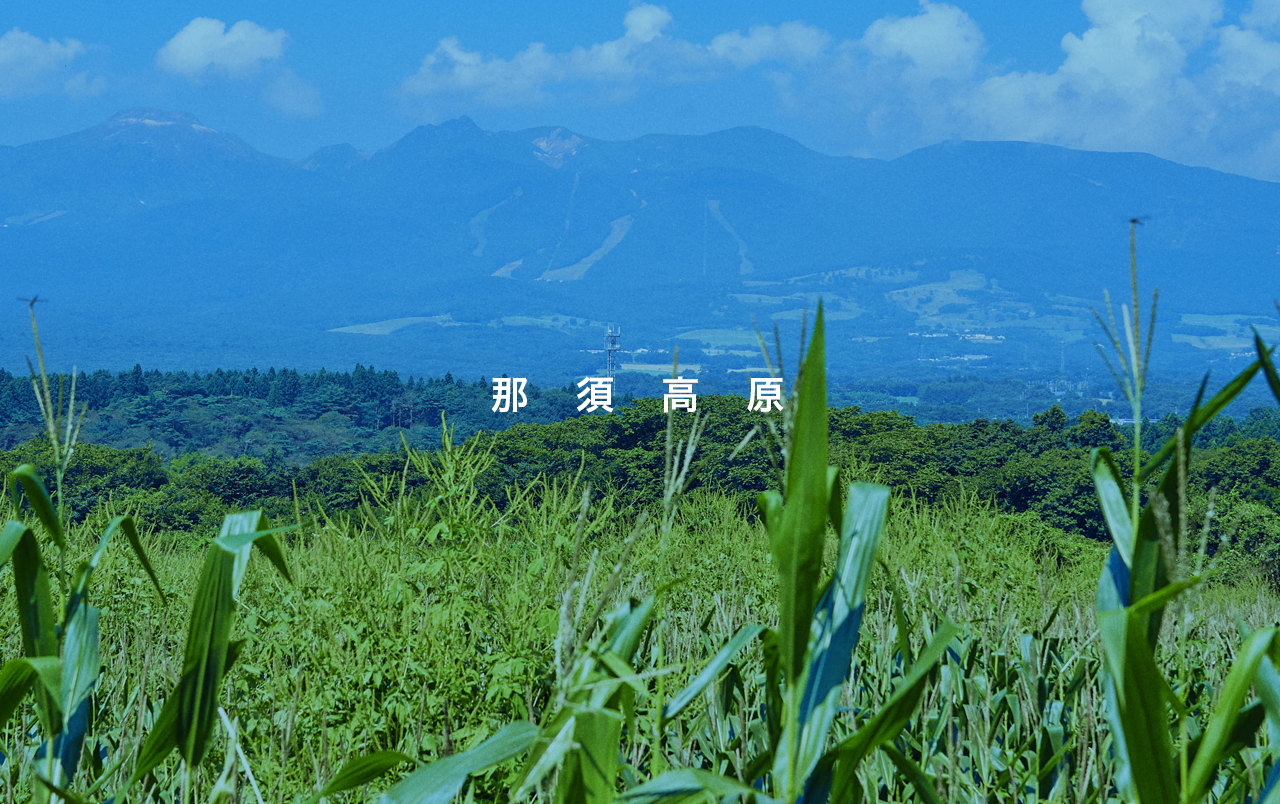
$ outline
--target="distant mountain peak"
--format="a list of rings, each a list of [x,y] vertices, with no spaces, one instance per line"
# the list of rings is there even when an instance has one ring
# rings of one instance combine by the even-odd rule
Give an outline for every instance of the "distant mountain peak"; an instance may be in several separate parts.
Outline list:
[[[474,130],[478,131],[482,129],[468,116],[464,115],[457,118],[446,120],[435,127],[444,130],[453,130],[457,131]]]
[[[106,125],[110,127],[131,126],[161,127],[174,126],[188,127],[198,131],[217,133],[215,129],[202,125],[196,117],[188,112],[178,111],[169,111],[140,107],[134,107],[117,113],[106,121]]]
[[[554,168],[558,168],[562,166],[566,158],[576,155],[579,147],[584,145],[585,141],[577,135],[560,128],[556,128],[544,136],[533,139],[533,145],[537,147],[533,154],[538,160]]]
[[[344,171],[367,159],[368,155],[348,143],[341,143],[320,148],[309,156],[296,162],[303,170],[325,172],[339,172]]]
[[[134,107],[120,111],[98,126],[68,136],[75,141],[94,147],[121,147],[143,149],[164,160],[192,161],[208,156],[235,161],[260,161],[283,162],[258,151],[233,134],[204,125],[190,112],[164,110],[142,107]]]

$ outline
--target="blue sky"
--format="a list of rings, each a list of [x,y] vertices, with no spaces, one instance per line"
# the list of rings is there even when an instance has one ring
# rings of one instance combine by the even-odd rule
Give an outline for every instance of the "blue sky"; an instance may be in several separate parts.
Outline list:
[[[467,115],[491,130],[556,124],[588,136],[619,140],[651,132],[701,133],[739,125],[767,126],[822,152],[889,158],[948,138],[1028,140],[1096,150],[1142,151],[1186,163],[1280,181],[1280,0],[1099,0],[1017,3],[988,0],[765,3],[760,0],[720,2],[521,4],[491,0],[434,4],[377,0],[359,6],[275,0],[197,3],[148,0],[110,4],[48,0],[7,5],[0,13],[0,144],[15,145],[88,127],[130,105],[191,111],[207,125],[234,132],[265,152],[293,158],[344,140],[368,151],[387,146],[416,125]]]

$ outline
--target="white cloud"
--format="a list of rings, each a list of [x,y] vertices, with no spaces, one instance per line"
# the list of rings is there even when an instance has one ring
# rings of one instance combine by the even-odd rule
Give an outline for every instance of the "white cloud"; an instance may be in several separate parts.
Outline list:
[[[718,35],[711,40],[707,48],[710,55],[728,60],[737,68],[745,68],[767,60],[808,61],[818,58],[829,46],[832,36],[820,29],[795,21],[784,23],[776,27],[764,25],[753,26],[745,36],[738,30]]]
[[[1275,33],[1280,33],[1280,0],[1254,0],[1250,10],[1241,16],[1241,22],[1245,27]]]
[[[456,37],[444,38],[423,60],[417,72],[403,81],[402,90],[409,98],[462,97],[484,105],[499,106],[544,102],[556,86],[597,86],[602,97],[630,97],[625,89],[641,79],[666,84],[708,79],[726,70],[748,67],[769,60],[801,61],[818,57],[831,38],[818,29],[795,22],[753,28],[744,36],[739,30],[715,37],[709,45],[699,45],[665,33],[673,18],[666,8],[642,3],[630,9],[623,19],[623,34],[615,39],[558,52],[549,51],[543,43],[532,43],[509,59],[466,49]]]
[[[82,71],[73,75],[64,82],[63,87],[67,95],[76,100],[80,100],[95,97],[104,93],[107,88],[107,82],[104,76],[91,77],[87,71]]]
[[[974,136],[1041,141],[1100,150],[1144,150],[1177,159],[1202,163],[1213,161],[1214,139],[1226,134],[1217,115],[1225,108],[1220,90],[1224,79],[1208,77],[1222,68],[1221,59],[1211,70],[1194,73],[1188,70],[1189,57],[1203,46],[1210,47],[1216,39],[1220,58],[1222,38],[1232,29],[1218,26],[1223,11],[1219,0],[1085,0],[1082,6],[1092,26],[1081,35],[1067,34],[1060,43],[1065,56],[1056,71],[996,74],[974,85],[960,102],[966,118],[965,130]]]
[[[562,53],[550,53],[543,43],[534,42],[508,60],[465,49],[456,37],[441,39],[434,51],[425,57],[417,73],[404,80],[401,88],[412,97],[443,94],[467,94],[488,105],[507,105],[542,100],[544,86],[572,80],[619,82],[632,78],[644,67],[637,57],[639,51],[654,44],[672,17],[666,9],[651,5],[640,5],[630,10],[624,18],[624,35],[617,39]]]
[[[875,21],[857,43],[857,48],[877,61],[901,61],[902,76],[907,80],[926,83],[938,78],[963,79],[972,74],[979,64],[984,49],[982,32],[967,14],[955,6],[945,3],[921,2],[921,11],[918,15],[904,18],[888,17]]]
[[[982,31],[957,6],[923,1],[916,16],[874,21],[861,37],[834,45],[831,57],[771,80],[787,113],[816,122],[845,152],[888,157],[949,138],[1037,141],[1084,149],[1145,151],[1172,159],[1280,181],[1280,0],[1256,0],[1237,26],[1225,23],[1221,0],[1082,0],[1089,27],[1081,33],[1065,33],[1060,42],[1062,57],[1056,68],[1044,71],[1012,71],[984,60]]]
[[[52,38],[45,40],[16,27],[0,36],[0,99],[41,94],[56,90],[61,83],[57,78],[76,58],[86,52],[86,46],[74,39],[67,39],[60,42]],[[66,81],[65,88],[75,97],[82,96],[73,91],[78,85],[73,78]],[[100,77],[90,80],[86,75],[83,80],[88,85],[98,84],[105,87],[105,79]]]
[[[311,118],[318,116],[323,110],[319,92],[316,88],[299,77],[291,70],[283,68],[263,86],[263,97],[268,103],[279,111],[294,117]]]
[[[198,82],[209,73],[216,73],[240,81],[257,80],[264,101],[279,112],[293,117],[312,118],[322,113],[323,105],[318,89],[282,64],[284,49],[289,37],[283,29],[269,30],[249,20],[242,20],[228,27],[221,20],[198,17],[186,25],[157,52],[156,63],[160,70]]]
[[[640,43],[648,43],[660,35],[662,30],[672,19],[670,12],[664,8],[648,4],[642,4],[631,9],[624,17],[624,26],[626,30],[625,39]]]
[[[161,48],[157,54],[156,63],[161,70],[196,80],[210,70],[218,70],[233,78],[242,79],[256,75],[264,62],[280,60],[288,34],[282,29],[270,31],[248,20],[241,20],[228,28],[221,20],[199,17],[192,20]]]

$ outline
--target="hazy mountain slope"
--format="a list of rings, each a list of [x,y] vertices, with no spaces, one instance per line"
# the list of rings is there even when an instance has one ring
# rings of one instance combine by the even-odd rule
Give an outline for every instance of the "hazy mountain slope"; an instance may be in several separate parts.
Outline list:
[[[1145,280],[1162,286],[1162,356],[1196,366],[1243,351],[1252,323],[1280,338],[1270,298],[1280,293],[1280,186],[1134,154],[1093,153],[1022,143],[944,143],[889,162],[824,156],[770,131],[742,128],[704,136],[651,135],[627,142],[598,141],[556,128],[487,133],[466,118],[417,129],[372,156],[340,144],[295,161],[273,158],[184,114],[133,109],[82,132],[0,151],[0,245],[15,298],[0,326],[0,365],[17,369],[29,348],[25,313],[16,297],[39,293],[44,328],[60,356],[86,366],[349,365],[357,361],[416,372],[522,373],[556,383],[598,368],[604,323],[622,324],[633,364],[662,364],[675,342],[707,378],[757,365],[751,321],[793,329],[821,294],[827,301],[836,376],[910,365],[1020,367],[1039,363],[1093,365],[1091,303],[1127,285],[1127,218],[1142,214],[1141,257]]]

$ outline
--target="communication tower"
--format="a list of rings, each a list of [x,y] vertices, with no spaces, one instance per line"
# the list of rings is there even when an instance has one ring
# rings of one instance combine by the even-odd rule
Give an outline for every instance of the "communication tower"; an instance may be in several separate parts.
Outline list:
[[[608,326],[606,336],[606,371],[605,376],[612,378],[614,376],[617,365],[615,354],[621,352],[620,341],[620,327],[615,331],[613,327]]]

